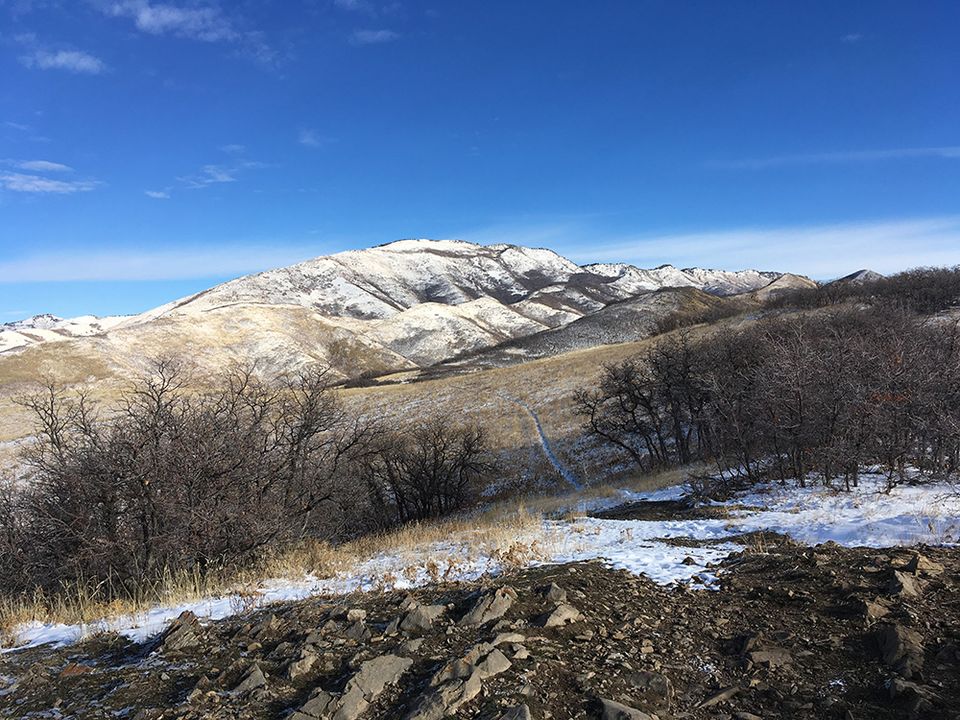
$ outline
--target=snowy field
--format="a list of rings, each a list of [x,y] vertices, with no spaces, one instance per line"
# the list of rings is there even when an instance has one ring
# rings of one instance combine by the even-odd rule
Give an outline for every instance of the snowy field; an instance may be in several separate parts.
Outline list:
[[[672,520],[615,520],[586,517],[546,520],[511,540],[509,546],[493,546],[464,535],[447,541],[375,555],[330,578],[275,579],[262,582],[256,589],[256,604],[300,599],[313,595],[340,595],[356,591],[414,588],[437,580],[467,581],[516,567],[601,559],[613,567],[643,575],[660,584],[687,583],[693,588],[714,588],[717,578],[711,566],[744,547],[729,539],[760,529],[777,532],[809,545],[830,541],[847,546],[887,547],[920,544],[955,544],[960,542],[960,491],[945,484],[895,488],[890,494],[883,493],[883,478],[866,474],[858,488],[847,494],[821,488],[772,487],[741,494],[725,503],[730,513],[723,519]],[[169,607],[159,607],[136,617],[115,618],[92,625],[47,625],[35,623],[19,628],[19,646],[72,642],[96,631],[114,630],[140,642],[163,629],[165,624],[187,609],[212,620],[234,614],[249,604],[249,592]],[[575,508],[583,513],[624,503],[680,499],[684,493],[683,486],[647,493],[622,491],[618,497],[584,502]],[[715,541],[706,546],[662,542],[673,537]]]

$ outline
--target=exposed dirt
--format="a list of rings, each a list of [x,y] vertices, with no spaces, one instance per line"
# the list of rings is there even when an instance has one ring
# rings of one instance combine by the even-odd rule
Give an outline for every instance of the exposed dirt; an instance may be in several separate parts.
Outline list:
[[[62,649],[37,648],[0,656],[0,718],[327,718],[591,718],[812,718],[816,719],[960,718],[960,549],[879,550],[843,548],[830,544],[808,549],[766,534],[751,551],[730,557],[720,566],[721,590],[713,592],[658,586],[646,579],[591,563],[535,568],[484,582],[434,587],[416,591],[314,599],[264,608],[241,617],[203,625],[187,616],[150,645],[131,645],[108,635]]]

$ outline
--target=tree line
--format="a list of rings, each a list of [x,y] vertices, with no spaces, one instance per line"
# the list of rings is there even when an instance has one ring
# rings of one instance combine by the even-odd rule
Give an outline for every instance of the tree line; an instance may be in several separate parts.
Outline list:
[[[913,467],[923,475],[956,475],[960,469],[960,331],[955,321],[925,317],[900,303],[876,302],[867,307],[843,306],[820,312],[783,314],[762,319],[739,330],[723,329],[695,336],[686,330],[665,337],[639,356],[604,367],[597,384],[577,391],[574,402],[588,432],[630,456],[643,471],[702,460],[712,464],[724,475],[751,482],[771,478],[807,483],[811,477],[826,483],[856,484],[861,467],[880,465],[892,484],[908,480]]]
[[[794,308],[807,309],[828,307],[848,303],[877,303],[892,304],[922,314],[933,314],[960,307],[960,266],[933,268],[916,268],[889,276],[859,281],[838,281],[811,288],[800,288],[780,291],[769,298],[765,304],[771,308]]]
[[[148,375],[135,382],[114,405],[107,406],[49,383],[40,392],[21,400],[37,420],[37,430],[22,458],[29,475],[17,484],[8,483],[0,495],[0,585],[8,595],[84,584],[109,585],[111,595],[133,597],[163,576],[186,571],[202,577],[238,571],[258,561],[264,554],[306,539],[334,540],[396,524],[440,516],[463,508],[473,499],[482,478],[493,469],[484,434],[477,426],[435,416],[397,428],[347,411],[325,369],[309,369],[296,376],[265,381],[248,369],[230,371],[213,384],[214,389],[200,392],[181,366],[159,360]]]

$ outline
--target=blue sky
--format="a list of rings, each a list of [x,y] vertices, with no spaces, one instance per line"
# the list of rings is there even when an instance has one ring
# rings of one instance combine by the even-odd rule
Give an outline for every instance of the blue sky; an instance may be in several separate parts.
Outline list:
[[[960,4],[954,2],[604,1],[239,0],[219,3],[201,0],[0,0],[0,322],[43,311],[65,315],[137,312],[234,276],[328,253],[414,236],[547,245],[578,261],[625,260],[636,264],[781,269],[827,279],[865,266],[887,272],[919,264],[960,264],[960,42]]]

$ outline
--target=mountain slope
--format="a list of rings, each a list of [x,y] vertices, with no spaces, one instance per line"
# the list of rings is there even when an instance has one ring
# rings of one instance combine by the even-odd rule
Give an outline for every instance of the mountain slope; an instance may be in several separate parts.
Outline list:
[[[529,357],[646,336],[660,315],[674,310],[683,299],[678,295],[647,296],[663,288],[684,288],[719,296],[761,289],[782,275],[752,270],[735,272],[661,266],[650,271],[623,264],[578,265],[550,250],[502,244],[484,246],[457,240],[404,240],[364,250],[348,251],[233,280],[134,317],[65,320],[44,317],[0,330],[0,354],[23,352],[28,346],[47,346],[53,341],[66,341],[78,346],[68,352],[45,348],[36,364],[55,367],[57,356],[80,355],[123,372],[143,365],[144,358],[186,353],[202,369],[213,370],[229,363],[256,361],[266,373],[284,372],[315,362],[329,363],[341,378],[428,367],[453,358],[503,346],[505,351],[522,346]],[[525,345],[515,345],[524,338],[535,338]]]

